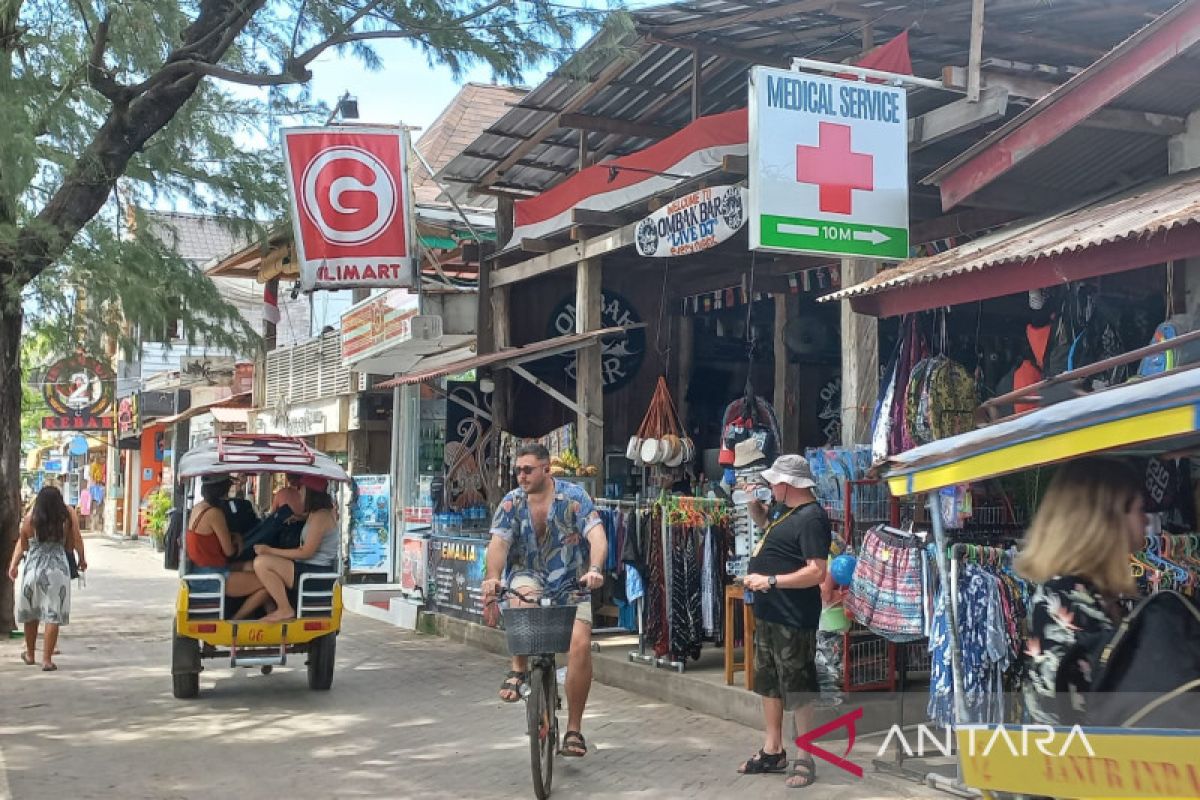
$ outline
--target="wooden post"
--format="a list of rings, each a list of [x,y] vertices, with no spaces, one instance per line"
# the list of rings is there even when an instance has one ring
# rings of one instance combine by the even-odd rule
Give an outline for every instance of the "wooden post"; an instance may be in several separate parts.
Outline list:
[[[980,98],[981,88],[982,40],[983,42],[985,0],[972,0],[972,8],[968,62],[967,98],[969,102],[978,102]]]
[[[582,171],[589,166],[588,135],[588,130],[580,128],[579,133],[578,160],[578,171]]]
[[[868,23],[862,29],[862,51],[864,55],[871,51],[875,46],[874,30],[873,25]]]
[[[843,445],[869,444],[871,435],[870,426],[875,404],[877,400],[879,379],[878,322],[876,318],[855,313],[846,299],[841,304],[842,436]],[[877,270],[877,262],[865,259],[843,259],[841,263],[842,286],[853,286],[874,276]]]
[[[799,383],[799,367],[790,361],[785,334],[787,323],[798,316],[798,300],[787,293],[774,294],[775,313],[773,350],[774,356],[774,388],[773,403],[781,428],[782,440],[779,444],[781,453],[795,453],[799,451],[801,432],[798,395]]]
[[[491,288],[492,322],[492,332],[495,352],[511,345],[511,330],[509,313],[511,286]],[[497,370],[493,375],[495,386],[492,407],[494,427],[500,431],[510,431],[512,398],[511,390],[512,377],[508,370]]]
[[[694,364],[694,318],[680,313],[675,319],[678,330],[670,352],[677,355],[674,360],[678,366],[674,391],[674,397],[681,422],[686,432],[690,432],[689,410],[687,395]]]
[[[702,60],[702,56],[699,50],[693,50],[692,57],[691,107],[691,117],[692,121],[698,119],[701,113]]]
[[[601,344],[597,343],[578,349],[576,376],[576,401],[580,412],[577,417],[579,457],[583,465],[593,464],[604,470],[604,428],[589,421],[588,414],[603,421],[603,381]],[[577,267],[576,304],[576,333],[582,333],[600,329],[602,325],[602,261],[598,258],[581,260]]]

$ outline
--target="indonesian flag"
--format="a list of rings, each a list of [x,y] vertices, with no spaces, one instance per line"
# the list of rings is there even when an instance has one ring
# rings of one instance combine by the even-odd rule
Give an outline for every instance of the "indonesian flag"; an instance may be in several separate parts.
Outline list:
[[[281,320],[281,314],[278,305],[278,277],[269,281],[264,285],[263,300],[263,317],[266,322],[277,325]]]

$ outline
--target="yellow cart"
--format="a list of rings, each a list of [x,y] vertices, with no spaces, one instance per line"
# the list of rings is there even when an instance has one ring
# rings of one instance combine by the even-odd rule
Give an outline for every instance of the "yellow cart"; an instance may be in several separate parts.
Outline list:
[[[940,440],[894,456],[883,466],[882,474],[895,496],[930,495],[931,523],[937,544],[938,567],[943,585],[948,585],[947,540],[936,504],[937,490],[1093,455],[1159,455],[1191,452],[1200,447],[1200,369],[1189,369],[1076,398],[960,435]],[[996,793],[1063,798],[1125,798],[1135,800],[1200,798],[1200,730],[1161,730],[1106,728],[1054,729],[1053,733],[1023,731],[1019,726],[960,725],[955,729],[961,784],[946,787],[952,791],[972,788],[991,798]],[[957,720],[966,718],[961,709],[961,652],[958,646],[954,603],[949,604]]]

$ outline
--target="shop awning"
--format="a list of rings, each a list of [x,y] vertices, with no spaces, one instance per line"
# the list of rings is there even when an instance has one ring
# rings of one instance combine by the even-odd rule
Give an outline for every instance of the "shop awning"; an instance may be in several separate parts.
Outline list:
[[[391,388],[424,382],[488,366],[514,366],[575,350],[588,345],[602,338],[619,336],[630,330],[645,327],[645,322],[634,325],[601,329],[590,332],[557,337],[519,347],[509,348],[493,353],[471,356],[391,379],[377,384],[375,388]]]
[[[158,419],[154,424],[169,425],[188,420],[198,415],[216,410],[226,411],[241,410],[243,414],[249,410],[251,402],[251,393],[245,392],[205,404],[197,405],[175,415]],[[242,417],[235,421],[245,422],[246,418]]]
[[[207,409],[216,422],[223,424],[239,424],[248,425],[249,421],[249,415],[251,410],[248,406],[234,408],[218,406],[214,406]]]
[[[857,312],[884,317],[993,298],[1200,255],[1200,170],[1192,170],[1136,187],[1121,194],[1003,228],[964,245],[933,256],[909,260],[866,281],[821,298],[821,302],[848,299]]]
[[[975,431],[934,442],[891,457],[882,471],[894,495],[902,496],[1021,471],[1091,454],[1113,451],[1158,451],[1200,445],[1200,369],[1193,369],[1156,379],[1133,383],[1067,401]]]

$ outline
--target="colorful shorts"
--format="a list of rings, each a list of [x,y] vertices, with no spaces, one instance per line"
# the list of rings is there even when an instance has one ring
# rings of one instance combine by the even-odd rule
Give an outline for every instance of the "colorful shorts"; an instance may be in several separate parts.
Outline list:
[[[754,638],[754,691],[764,697],[781,698],[789,711],[815,700],[819,690],[816,667],[816,630],[796,628],[760,619],[756,620]]]
[[[924,624],[921,551],[918,544],[880,529],[872,529],[865,534],[862,549],[858,556],[846,608],[855,620],[877,634],[894,642],[914,641],[924,636]]]

